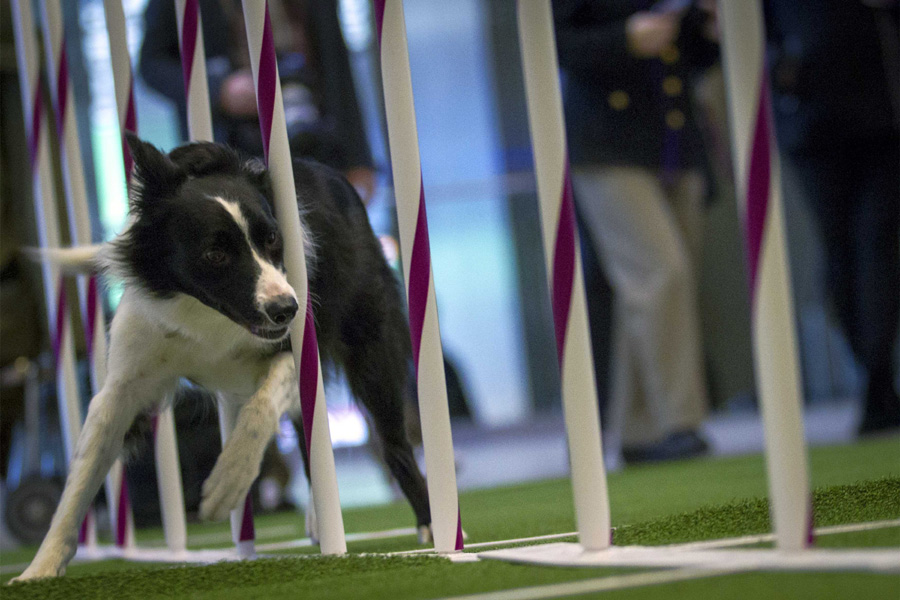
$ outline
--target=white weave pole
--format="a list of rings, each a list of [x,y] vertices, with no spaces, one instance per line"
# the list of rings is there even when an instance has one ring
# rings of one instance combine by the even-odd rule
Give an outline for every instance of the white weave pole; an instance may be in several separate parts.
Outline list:
[[[409,311],[411,341],[416,369],[418,397],[434,545],[437,552],[452,552],[464,549],[457,489],[454,454],[446,388],[444,366],[430,253],[426,213],[406,31],[402,0],[375,0],[375,13],[380,47],[384,97],[403,267]]]
[[[174,413],[171,407],[174,397],[166,397],[165,404],[168,408],[159,412],[153,421],[154,439],[154,455],[157,472],[158,489],[167,548],[176,556],[186,556],[187,536],[182,484],[175,431]]]
[[[312,310],[309,301],[309,290],[302,231],[301,227],[275,50],[267,1],[242,0],[264,150],[273,188],[276,215],[284,241],[285,255],[284,260],[288,280],[296,292],[300,306],[299,315],[291,324],[292,349],[299,379],[303,424],[309,458],[310,480],[319,531],[320,550],[324,554],[342,554],[347,552],[330,434]]]
[[[576,518],[580,544],[587,550],[607,549],[611,542],[610,512],[606,476],[602,452],[598,402],[589,334],[582,266],[575,221],[574,206],[567,153],[552,14],[549,0],[517,0],[518,26],[541,214],[544,249],[551,294],[562,386],[562,396],[569,448]]]
[[[183,499],[182,484],[172,409],[167,403],[156,418],[154,439],[157,459],[156,466],[163,526],[167,545],[173,553],[183,553],[186,547],[186,519]],[[128,49],[125,16],[120,0],[103,0],[109,41],[115,91],[122,141],[126,181],[130,184],[133,162],[125,138],[126,131],[137,132],[131,62]],[[120,528],[126,526],[117,518],[117,543],[121,537],[126,547],[133,545],[133,531],[120,535]],[[126,489],[124,476],[118,489]],[[122,515],[119,509],[116,517]]]
[[[812,519],[806,450],[803,431],[801,389],[782,200],[779,159],[774,144],[765,61],[765,43],[762,9],[759,0],[719,1],[719,12],[729,108],[735,177],[739,207],[745,229],[751,301],[753,341],[757,382],[765,431],[765,447],[772,515],[778,549],[799,550],[810,544]]]
[[[32,191],[40,248],[59,248],[61,239],[50,151],[49,129],[41,92],[39,56],[35,35],[34,18],[29,0],[16,0],[12,4],[17,62],[24,118],[32,171]],[[58,404],[67,465],[71,463],[81,428],[81,411],[76,371],[73,333],[63,277],[58,267],[49,261],[42,261],[41,266],[49,332],[52,341]],[[79,534],[79,544],[90,548],[96,544],[96,529],[91,511],[88,511]]]
[[[83,164],[80,149],[73,90],[70,81],[62,14],[59,0],[42,0],[43,28],[47,78],[49,83],[60,144],[60,156],[71,241],[73,245],[86,246],[91,244],[93,240],[88,206]],[[100,304],[97,276],[91,275],[77,280],[80,305],[91,377],[92,396],[100,392],[106,375],[107,346],[105,318]],[[95,542],[96,529],[93,525],[93,514],[90,510],[86,518],[86,542],[89,547]],[[114,469],[122,471],[121,459],[117,459]]]
[[[189,137],[191,141],[200,141],[213,142],[214,138],[207,76],[205,50],[201,14],[198,0],[175,0],[175,7],[178,26],[178,33],[185,87]]]
[[[175,9],[177,18],[179,42],[186,95],[187,117],[189,136],[192,141],[214,141],[202,27],[202,19],[198,0],[175,0]],[[248,496],[243,506],[231,512],[230,518],[233,540],[239,555],[246,558],[252,557],[255,553],[255,534],[251,500]],[[218,404],[220,431],[223,448],[234,426],[235,417],[233,410],[223,398],[219,397]]]

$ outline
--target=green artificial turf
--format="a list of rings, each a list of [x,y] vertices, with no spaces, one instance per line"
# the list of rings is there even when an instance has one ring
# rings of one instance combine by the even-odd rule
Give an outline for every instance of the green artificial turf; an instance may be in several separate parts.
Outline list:
[[[110,598],[121,600],[132,598],[183,597],[228,600],[235,598],[367,598],[397,600],[436,597],[595,578],[626,570],[568,569],[517,566],[494,562],[456,564],[434,557],[378,557],[353,555],[337,558],[317,555],[195,567],[177,567],[116,562],[71,565],[66,578],[1,588],[1,598]],[[765,533],[769,530],[764,463],[759,456],[695,461],[628,469],[610,476],[611,505],[617,544],[657,544]],[[810,456],[817,526],[900,518],[900,439],[891,438],[838,447],[812,449]],[[570,531],[574,529],[570,484],[564,479],[462,493],[460,503],[463,522],[472,543]],[[900,577],[868,574],[742,574],[615,592],[607,598],[710,597],[723,598],[841,598],[845,597],[900,598]],[[372,531],[411,525],[411,513],[403,503],[344,512],[346,531]],[[900,528],[821,537],[822,547],[900,547]],[[258,531],[277,529],[275,537],[299,537],[297,514],[258,518]],[[351,543],[350,552],[384,552],[417,547],[410,538]],[[29,550],[0,556],[0,564],[27,561]],[[189,532],[208,532],[215,528],[191,526]],[[141,533],[143,539],[160,536],[153,531]]]
[[[614,541],[620,545],[647,545],[676,543],[700,540],[725,538],[769,532],[769,502],[765,499],[752,499],[721,505],[712,505],[692,511],[638,524],[623,526],[616,531]],[[815,526],[821,526],[892,519],[900,516],[900,476],[857,484],[837,486],[816,490],[813,495]]]
[[[900,548],[900,526],[888,528],[819,536],[815,542],[817,548],[841,548],[852,547],[875,548]]]
[[[608,591],[602,594],[603,600],[671,600],[675,598],[699,598],[721,600],[787,600],[808,599],[813,600],[826,599],[897,600],[900,596],[900,578],[896,575],[880,575],[849,573],[747,573],[685,581],[657,586]],[[600,596],[578,596],[580,600]]]

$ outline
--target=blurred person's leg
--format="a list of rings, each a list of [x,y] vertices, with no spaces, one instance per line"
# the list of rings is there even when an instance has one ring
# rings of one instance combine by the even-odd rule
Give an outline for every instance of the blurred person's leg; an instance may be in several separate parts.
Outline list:
[[[895,141],[889,143],[857,145],[837,144],[814,154],[794,155],[792,160],[817,219],[826,253],[826,286],[838,319],[854,354],[864,371],[865,383],[863,421],[860,428],[863,433],[900,426],[900,403],[894,390],[892,353],[898,325],[900,266],[898,232],[900,225],[900,185],[898,148]]]
[[[617,325],[627,340],[616,343],[614,370],[621,375],[614,377],[613,405],[621,403],[629,408],[616,407],[625,414],[622,440],[625,447],[646,447],[667,441],[667,436],[697,429],[706,413],[706,397],[703,387],[691,257],[672,206],[655,173],[646,169],[627,167],[600,167],[593,169],[575,169],[573,181],[585,219],[599,245],[599,252],[617,300]],[[627,386],[627,369],[618,363],[620,356],[634,359],[640,387]],[[644,394],[642,403],[633,389],[640,389]],[[624,397],[627,387],[632,387],[631,397]],[[626,346],[631,354],[621,354]]]
[[[700,270],[701,257],[703,244],[704,214],[704,205],[707,189],[706,179],[700,171],[688,171],[677,177],[669,190],[673,211],[684,241],[689,253],[695,279]]]
[[[852,241],[851,215],[852,179],[842,154],[834,151],[833,155],[796,155],[791,158],[797,177],[805,192],[805,198],[808,202],[816,219],[825,252],[825,284],[837,318],[854,352],[857,351],[855,336],[851,334],[853,318],[853,265],[855,261]]]
[[[614,333],[613,329],[614,309],[613,294],[597,254],[597,245],[594,241],[590,230],[584,223],[580,210],[576,210],[577,229],[578,229],[586,296],[593,364],[600,408],[600,418],[604,433],[605,448],[620,448],[609,437],[611,419],[609,397],[612,387],[611,359]],[[609,451],[605,453],[608,469],[615,469],[617,464],[609,459],[615,459]],[[579,202],[576,198],[576,209]]]
[[[686,301],[685,314],[685,340],[689,340],[684,347],[684,351],[696,353],[691,362],[695,365],[689,372],[697,378],[692,385],[695,394],[684,398],[688,405],[682,408],[689,415],[700,415],[696,425],[707,415],[709,402],[699,313],[698,285],[701,266],[705,217],[705,203],[707,195],[707,179],[700,170],[683,172],[675,181],[669,193],[674,214],[685,246],[687,250],[690,268],[689,276],[685,278],[685,294],[691,297]]]
[[[855,263],[853,296],[855,304],[851,326],[852,335],[859,359],[867,371],[864,412],[860,431],[866,433],[900,427],[900,400],[894,386],[893,352],[895,345],[900,314],[900,150],[895,137],[880,144],[868,144],[869,151],[862,154],[856,162],[857,173],[856,182],[857,198],[854,204],[853,238]]]
[[[608,419],[604,429],[604,451],[607,463],[613,467],[621,466],[624,431],[627,423],[632,422],[648,423],[653,427],[653,420],[647,413],[647,409],[637,372],[636,358],[632,349],[629,336],[624,326],[623,305],[616,296],[613,301],[611,335],[612,333],[609,395],[607,406]],[[645,432],[653,439],[662,438],[662,432]]]

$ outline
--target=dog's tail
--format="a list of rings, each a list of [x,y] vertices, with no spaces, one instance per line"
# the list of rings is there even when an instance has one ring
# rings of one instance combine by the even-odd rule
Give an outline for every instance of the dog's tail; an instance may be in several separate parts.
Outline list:
[[[23,253],[29,258],[37,262],[49,262],[59,267],[66,274],[95,274],[101,271],[104,265],[100,255],[105,245],[97,244],[86,246],[77,246],[69,248],[43,248],[29,247],[23,249]]]

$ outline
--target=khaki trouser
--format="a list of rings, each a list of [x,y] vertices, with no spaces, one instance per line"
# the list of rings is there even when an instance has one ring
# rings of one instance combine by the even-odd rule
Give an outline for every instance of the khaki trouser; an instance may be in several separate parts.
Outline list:
[[[636,167],[598,167],[573,169],[574,197],[590,231],[614,294],[611,395],[605,433],[608,450],[653,443],[676,431],[697,428],[706,414],[707,406],[696,299],[696,278],[703,221],[704,178],[697,171],[679,173],[670,185],[664,185],[654,171]]]

